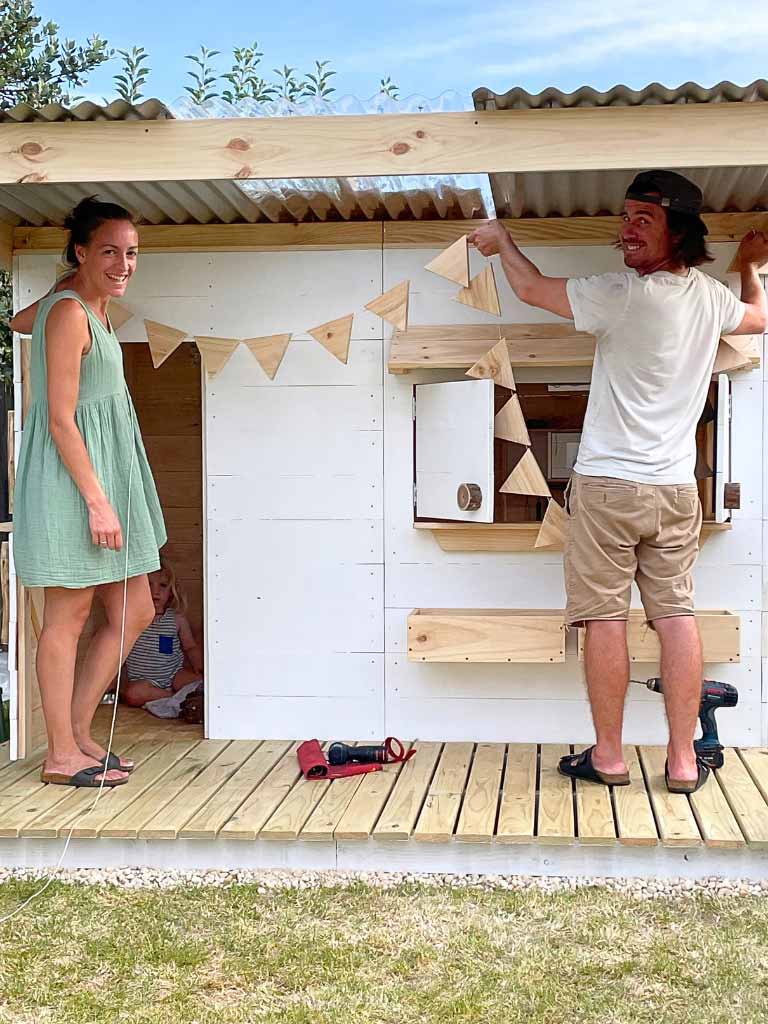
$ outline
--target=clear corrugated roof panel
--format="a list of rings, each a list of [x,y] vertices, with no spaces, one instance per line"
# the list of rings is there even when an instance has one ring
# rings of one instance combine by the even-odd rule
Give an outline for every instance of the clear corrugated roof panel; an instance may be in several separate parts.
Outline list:
[[[473,218],[493,216],[493,207],[488,176],[463,174],[371,177],[252,180],[239,181],[235,184],[263,210],[269,219],[284,219],[285,212],[294,220],[367,219]],[[173,116],[184,119],[246,117],[332,116],[440,112],[471,109],[465,98],[457,92],[448,91],[433,99],[415,95],[399,101],[381,93],[367,100],[348,95],[334,101],[309,98],[297,103],[282,99],[261,103],[250,99],[231,104],[219,97],[199,106],[185,97],[169,105]]]

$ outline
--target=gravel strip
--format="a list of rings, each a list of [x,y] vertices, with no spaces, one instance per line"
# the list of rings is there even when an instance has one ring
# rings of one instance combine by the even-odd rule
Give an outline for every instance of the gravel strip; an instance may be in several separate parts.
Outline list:
[[[590,877],[409,873],[399,872],[382,872],[255,870],[222,871],[216,870],[182,871],[130,867],[111,869],[75,869],[58,871],[56,880],[64,883],[95,886],[110,885],[125,889],[170,889],[178,886],[223,887],[238,885],[255,885],[259,894],[291,889],[342,888],[360,884],[386,889],[405,884],[414,884],[434,888],[445,886],[462,889],[522,891],[531,890],[549,893],[589,888],[599,888],[649,899],[661,897],[680,897],[705,894],[719,896],[768,896],[768,879],[759,881],[725,879],[714,877],[702,880]],[[47,880],[50,874],[46,869],[0,868],[0,885],[9,879],[32,880]]]

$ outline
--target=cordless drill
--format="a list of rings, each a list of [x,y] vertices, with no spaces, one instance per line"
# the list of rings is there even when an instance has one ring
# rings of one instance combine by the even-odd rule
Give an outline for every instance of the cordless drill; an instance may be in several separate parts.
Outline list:
[[[722,768],[724,761],[722,744],[720,743],[714,714],[719,708],[736,706],[738,702],[738,692],[734,685],[713,680],[703,679],[699,714],[702,736],[694,742],[694,748],[698,756],[712,768]],[[654,692],[663,693],[662,678],[654,677],[644,681],[635,680]]]

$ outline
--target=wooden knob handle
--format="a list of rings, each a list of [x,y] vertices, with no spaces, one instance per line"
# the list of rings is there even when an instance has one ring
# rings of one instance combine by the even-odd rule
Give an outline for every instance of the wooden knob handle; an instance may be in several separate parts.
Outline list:
[[[465,511],[474,511],[479,509],[482,504],[482,491],[479,485],[472,483],[462,483],[459,487],[457,493],[457,503],[460,510]]]

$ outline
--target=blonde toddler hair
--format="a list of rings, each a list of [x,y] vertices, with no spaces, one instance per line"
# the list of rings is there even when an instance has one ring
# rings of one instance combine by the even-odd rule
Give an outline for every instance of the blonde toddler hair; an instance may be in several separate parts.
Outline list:
[[[165,556],[161,556],[160,561],[160,572],[165,573],[168,577],[171,593],[171,598],[170,605],[176,610],[180,612],[185,612],[187,607],[187,601],[186,596],[183,591],[179,586],[176,572],[172,564]]]

